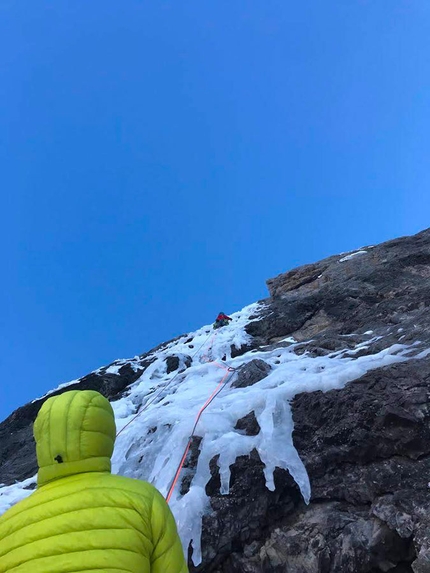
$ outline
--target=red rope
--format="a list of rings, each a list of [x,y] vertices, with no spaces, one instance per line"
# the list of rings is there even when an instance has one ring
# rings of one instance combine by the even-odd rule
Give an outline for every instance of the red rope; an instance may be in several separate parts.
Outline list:
[[[221,391],[223,387],[227,384],[229,378],[235,371],[235,369],[216,362],[210,362],[208,355],[212,347],[217,332],[215,332],[212,337],[208,346],[207,354],[203,355],[201,359],[218,367],[226,370],[226,373],[216,387],[212,394],[201,408],[198,413],[189,439],[183,454],[168,492],[166,499],[169,504],[170,500],[188,454],[197,425],[204,411]],[[116,438],[132,423],[152,404],[161,393],[168,388],[168,387],[179,374],[178,371],[173,377],[165,386],[161,388],[145,406],[117,433]],[[193,355],[193,359],[205,344],[206,344],[207,340],[206,340]]]
[[[216,366],[227,370],[226,374],[223,377],[217,386],[214,391],[199,411],[196,418],[191,435],[189,439],[186,447],[177,469],[171,485],[167,494],[166,499],[168,504],[170,500],[182,469],[192,442],[197,425],[200,419],[202,414],[207,407],[220,392],[227,382],[229,377],[233,374],[235,370],[229,367],[225,366],[219,364],[214,362]]]

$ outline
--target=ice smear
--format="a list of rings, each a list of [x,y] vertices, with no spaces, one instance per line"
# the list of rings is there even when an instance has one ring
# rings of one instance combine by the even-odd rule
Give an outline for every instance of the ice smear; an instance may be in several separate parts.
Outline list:
[[[74,379],[74,380],[58,385],[55,389],[51,390],[42,396],[37,398],[31,401],[33,402],[30,403],[34,403],[45,398],[50,395],[59,390],[78,383],[80,379]]]
[[[344,262],[350,260],[355,257],[357,256],[361,256],[367,254],[367,251],[363,250],[359,250],[348,255],[339,260],[339,262]]]
[[[430,348],[425,350],[424,350],[415,356],[413,357],[416,359],[421,359],[425,358],[430,355]]]
[[[119,370],[125,365],[122,363],[118,364],[114,364],[108,367],[105,371],[106,374],[112,374],[119,375]]]
[[[238,368],[253,359],[260,358],[272,367],[267,377],[252,386],[241,388],[226,387],[208,407],[197,426],[196,435],[201,437],[200,453],[189,491],[183,496],[178,483],[171,499],[171,508],[175,515],[185,551],[191,542],[193,547],[193,561],[197,566],[201,560],[201,537],[202,517],[211,510],[205,488],[211,476],[209,463],[217,455],[223,495],[229,493],[230,467],[238,456],[249,455],[253,448],[257,450],[263,462],[267,488],[274,490],[274,471],[276,467],[287,469],[300,487],[304,500],[308,503],[311,493],[308,475],[292,441],[293,423],[290,402],[297,393],[339,389],[373,369],[410,359],[411,345],[396,344],[373,355],[357,356],[358,350],[366,348],[380,336],[364,341],[351,350],[347,348],[325,356],[313,357],[307,353],[299,355],[294,352],[296,345],[294,339],[286,339],[291,345],[267,350],[253,350],[231,359],[231,348],[244,346],[251,341],[244,328],[263,308],[256,303],[232,315],[233,323],[216,331],[209,325],[167,344],[145,359],[154,359],[140,377],[129,389],[127,396],[113,403],[118,431],[133,421],[118,437],[113,458],[113,472],[151,482],[166,496],[192,430],[197,413],[225,374],[222,365]],[[248,436],[235,428],[237,421],[253,411],[261,429],[257,436]],[[166,358],[173,355],[191,357],[191,367],[167,374]],[[22,484],[17,484],[18,491],[16,497],[23,496]],[[133,417],[139,412],[143,412],[134,420]],[[182,476],[191,471],[183,470]]]
[[[95,374],[99,375],[104,374],[115,374],[119,375],[120,369],[125,365],[129,366],[136,372],[142,369],[141,363],[143,359],[138,356],[133,357],[135,358],[125,359],[120,359],[116,360],[110,365],[101,367],[91,372],[90,374]],[[71,381],[63,383],[59,385],[55,388],[49,391],[44,395],[33,400],[32,403],[43,399],[60,390],[72,385],[79,383],[83,378],[78,378]]]

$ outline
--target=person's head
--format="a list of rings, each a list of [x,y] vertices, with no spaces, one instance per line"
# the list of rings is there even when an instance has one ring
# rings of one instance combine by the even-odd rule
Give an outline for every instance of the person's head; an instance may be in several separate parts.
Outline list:
[[[109,401],[98,392],[87,390],[83,391],[73,390],[48,399],[41,408],[34,424],[33,430],[36,443],[36,452],[39,469],[38,476],[38,485],[42,485],[55,479],[81,473],[95,471],[110,471],[116,432],[114,414]]]

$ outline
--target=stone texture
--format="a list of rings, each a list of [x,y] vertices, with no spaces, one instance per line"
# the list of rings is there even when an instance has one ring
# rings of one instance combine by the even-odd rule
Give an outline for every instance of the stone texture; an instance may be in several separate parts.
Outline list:
[[[191,442],[189,451],[186,459],[183,466],[183,470],[181,476],[181,481],[180,492],[183,496],[188,492],[190,488],[191,482],[195,474],[200,451],[199,449],[202,438],[198,436],[193,436]]]
[[[331,335],[356,333],[388,326],[400,326],[406,329],[420,328],[429,325],[430,275],[430,229],[411,237],[405,237],[365,249],[367,254],[340,262],[345,255],[334,256],[312,265],[306,265],[267,281],[272,297],[264,313],[263,320],[250,323],[246,329],[250,334],[268,342],[291,335],[298,340],[304,340],[323,332]]]
[[[192,363],[192,359],[189,355],[185,355],[181,354],[182,355],[171,355],[166,358],[166,373],[168,374],[172,372],[177,371],[181,372],[190,367]]]
[[[238,420],[235,426],[235,430],[241,430],[246,434],[244,435],[253,436],[258,435],[261,429],[256,418],[254,411],[252,411],[242,418]]]
[[[272,504],[272,493],[265,489],[261,463],[255,451],[250,459],[240,457],[232,467],[231,493],[220,497],[216,463],[212,467],[212,479],[208,487],[214,513],[206,522],[204,566],[193,570],[229,573],[244,571],[251,573],[291,571],[297,573],[377,572],[384,571],[419,573],[429,571],[430,497],[428,491],[430,472],[429,400],[430,378],[430,361],[419,360],[373,371],[341,390],[297,395],[292,405],[295,424],[294,441],[310,475],[312,488],[311,504],[306,507],[287,472],[277,473],[277,480],[282,476],[283,483],[276,482],[276,510]],[[259,534],[255,534],[252,525],[257,517]],[[411,365],[416,368],[413,378],[409,376]]]
[[[265,486],[265,479],[263,473],[263,465],[255,449],[249,457],[240,456],[231,467],[230,493],[226,495],[220,494],[220,478],[216,458],[211,462],[211,479],[206,488],[207,494],[211,496],[212,513],[204,518],[202,539],[203,557],[203,564],[195,569],[191,564],[191,571],[241,571],[248,559],[244,552],[249,553],[249,546],[257,547],[263,533],[269,526],[271,522],[281,520],[297,506],[302,505],[300,493],[294,481],[286,470],[275,469],[275,491],[269,491]],[[237,568],[230,568],[229,557],[233,553],[238,553]]]
[[[241,388],[250,386],[258,382],[267,376],[271,370],[271,366],[262,360],[260,359],[254,359],[247,363],[242,366],[233,380],[231,386],[237,388]]]

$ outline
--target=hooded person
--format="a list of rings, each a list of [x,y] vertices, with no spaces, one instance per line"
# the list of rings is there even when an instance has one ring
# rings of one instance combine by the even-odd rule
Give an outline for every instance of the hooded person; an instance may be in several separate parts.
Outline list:
[[[37,459],[39,467],[37,491],[5,512],[0,518],[0,573],[187,573],[187,568],[173,515],[161,494],[147,482],[111,474],[111,462],[116,432],[113,410],[108,400],[96,391],[69,391],[45,401],[34,423]]]
[[[232,319],[232,318],[227,315],[223,312],[220,312],[217,317],[214,324],[214,328],[219,328],[225,326],[227,326]]]

